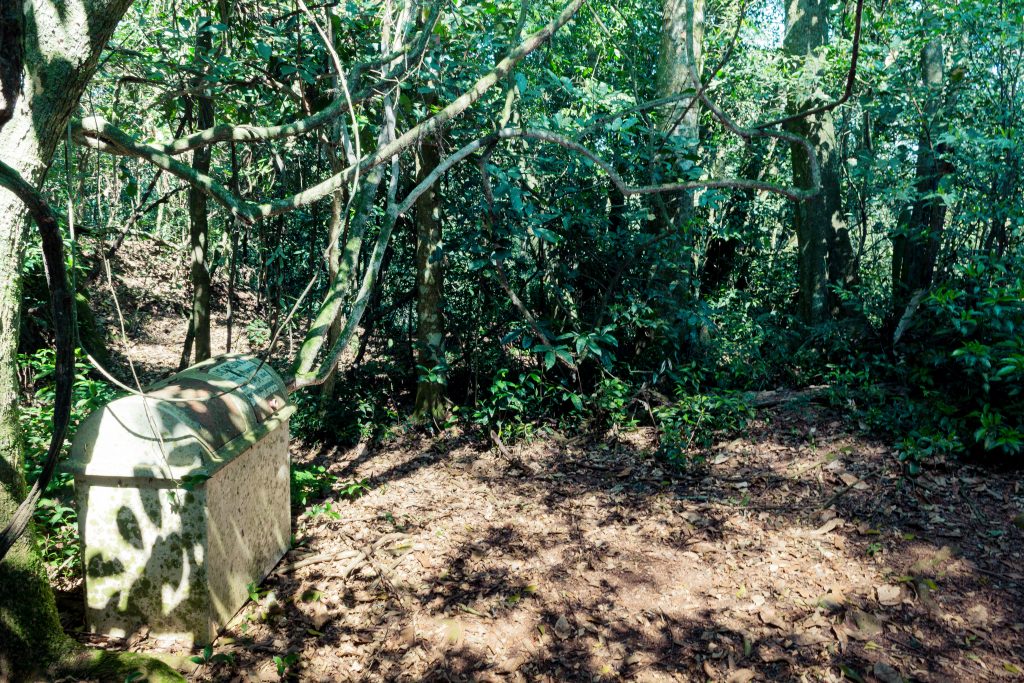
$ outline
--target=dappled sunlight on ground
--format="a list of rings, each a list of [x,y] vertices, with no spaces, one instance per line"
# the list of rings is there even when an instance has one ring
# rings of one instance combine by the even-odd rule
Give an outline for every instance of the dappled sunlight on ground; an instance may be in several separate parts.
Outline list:
[[[837,417],[814,405],[762,415],[746,437],[718,445],[705,466],[674,476],[650,456],[649,432],[570,439],[548,437],[501,452],[471,438],[415,439],[320,460],[342,481],[368,478],[373,490],[358,501],[331,500],[338,520],[312,506],[295,524],[300,544],[263,586],[273,594],[244,609],[214,651],[232,654],[235,663],[202,667],[193,674],[199,680],[276,680],[279,662],[301,680],[723,680],[839,680],[842,676],[881,680],[996,680],[1019,675],[1024,625],[1021,531],[1009,522],[1023,504],[1016,476],[952,470],[905,481],[887,448],[844,431]]]

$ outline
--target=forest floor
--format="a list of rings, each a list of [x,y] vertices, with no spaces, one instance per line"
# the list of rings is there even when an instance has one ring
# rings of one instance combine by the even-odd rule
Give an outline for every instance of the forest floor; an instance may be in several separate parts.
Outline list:
[[[761,411],[742,437],[716,444],[705,463],[685,472],[669,472],[653,455],[655,438],[649,429],[566,438],[553,432],[507,447],[457,429],[435,439],[410,435],[344,452],[293,442],[292,457],[303,466],[320,464],[338,478],[334,493],[294,512],[295,547],[261,586],[261,599],[244,607],[212,649],[234,661],[192,667],[187,674],[195,681],[562,681],[629,680],[643,681],[860,680],[980,681],[1024,678],[1024,531],[1019,527],[1024,500],[1019,474],[963,466],[932,468],[909,480],[889,447],[862,434],[831,408],[800,401]],[[142,342],[167,349],[152,360],[176,365],[169,319],[144,321]],[[81,635],[89,645],[148,651],[167,649],[158,639],[139,634],[125,642]],[[354,500],[345,499],[343,485],[365,479],[367,493]]]
[[[322,463],[343,482],[366,479],[370,492],[352,502],[328,495],[334,515],[313,505],[294,519],[297,546],[261,586],[270,593],[243,609],[213,651],[232,655],[233,663],[198,667],[190,676],[199,681],[279,681],[276,655],[299,680],[582,681],[598,680],[683,681],[817,680],[964,681],[1019,679],[1024,668],[1024,533],[1011,522],[1024,506],[1018,475],[975,470],[932,471],[909,482],[886,447],[846,431],[836,415],[807,404],[761,415],[744,437],[718,444],[705,468],[675,477],[651,457],[651,434],[645,431],[568,440],[552,435],[501,453],[493,444],[455,434],[439,439],[409,438],[368,450],[312,452],[295,443],[295,460]],[[146,651],[162,644],[133,639],[130,648]]]

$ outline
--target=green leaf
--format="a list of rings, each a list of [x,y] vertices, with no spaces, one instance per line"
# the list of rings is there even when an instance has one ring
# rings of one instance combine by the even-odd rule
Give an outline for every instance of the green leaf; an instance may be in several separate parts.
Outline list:
[[[863,677],[855,670],[847,665],[841,664],[840,669],[844,676],[849,679],[858,683],[864,683]]]
[[[545,228],[533,227],[531,230],[535,236],[545,242],[553,244],[558,244],[562,238],[558,234]]]

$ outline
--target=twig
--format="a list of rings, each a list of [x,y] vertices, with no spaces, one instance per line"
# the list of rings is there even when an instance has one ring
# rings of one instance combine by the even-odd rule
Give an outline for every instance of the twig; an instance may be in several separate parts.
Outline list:
[[[282,565],[276,570],[276,573],[289,573],[301,568],[325,562],[350,558],[360,554],[359,552],[351,549],[338,552],[322,553],[315,555],[290,563]]]

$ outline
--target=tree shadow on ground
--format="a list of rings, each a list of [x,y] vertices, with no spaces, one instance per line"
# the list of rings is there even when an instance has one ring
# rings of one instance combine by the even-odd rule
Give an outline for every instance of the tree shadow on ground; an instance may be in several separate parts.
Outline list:
[[[300,652],[302,676],[315,680],[729,680],[864,677],[934,680],[988,680],[1017,671],[1024,627],[1020,531],[1008,523],[1022,496],[1014,478],[965,468],[906,480],[887,447],[847,433],[838,415],[815,409],[795,415],[782,412],[756,424],[745,438],[716,445],[705,465],[675,474],[650,455],[650,444],[629,435],[575,444],[544,440],[503,455],[472,440],[415,441],[355,456],[334,466],[340,477],[370,479],[375,491],[346,507],[342,520],[309,521],[310,542],[356,547],[401,528],[415,550],[385,575],[369,567],[340,580],[343,561],[318,564],[269,581],[283,606],[279,622],[262,625],[248,652],[239,651],[239,672],[266,671],[269,653]],[[323,623],[315,623],[301,598],[312,589],[325,594]]]

